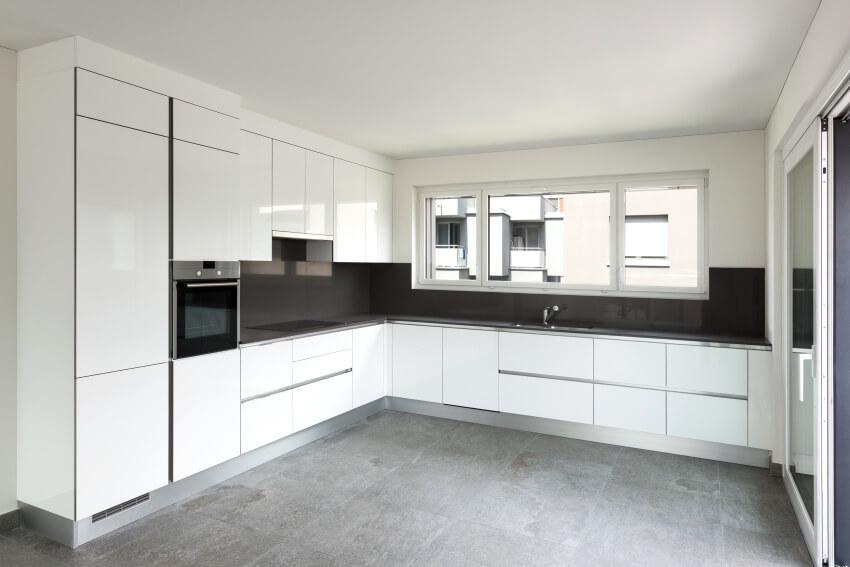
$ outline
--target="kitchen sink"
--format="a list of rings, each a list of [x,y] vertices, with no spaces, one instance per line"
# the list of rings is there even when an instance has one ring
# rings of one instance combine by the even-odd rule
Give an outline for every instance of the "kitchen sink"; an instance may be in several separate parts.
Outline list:
[[[589,324],[585,325],[585,324],[576,323],[561,325],[544,325],[541,323],[523,323],[515,322],[510,325],[513,328],[535,330],[545,330],[565,332],[586,332],[592,329],[594,327]]]

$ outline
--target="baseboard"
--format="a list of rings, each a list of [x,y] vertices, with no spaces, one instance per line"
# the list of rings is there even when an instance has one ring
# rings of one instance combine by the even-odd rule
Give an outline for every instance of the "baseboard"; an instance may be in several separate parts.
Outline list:
[[[17,509],[0,515],[0,533],[13,529],[22,525],[20,510]]]
[[[394,397],[388,397],[387,409],[437,417],[565,437],[708,459],[764,468],[768,468],[770,452],[765,450],[649,433],[638,432],[597,425],[566,422],[557,420],[497,412]]]

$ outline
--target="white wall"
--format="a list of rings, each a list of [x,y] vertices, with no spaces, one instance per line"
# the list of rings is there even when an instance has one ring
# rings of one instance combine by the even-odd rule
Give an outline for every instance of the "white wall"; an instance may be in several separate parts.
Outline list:
[[[767,334],[774,346],[773,354],[774,404],[776,420],[774,461],[784,462],[785,402],[783,384],[783,364],[787,356],[782,344],[784,333],[782,322],[782,275],[784,269],[782,243],[785,230],[783,195],[784,190],[781,155],[783,149],[809,125],[842,77],[849,71],[850,41],[846,22],[850,20],[850,3],[845,0],[822,0],[811,26],[797,57],[765,131],[765,172],[767,200]]]
[[[743,132],[561,147],[530,150],[399,160],[395,162],[393,258],[395,262],[410,262],[412,257],[412,195],[414,186],[522,180],[709,170],[709,267],[765,267],[764,131]]]
[[[0,515],[16,508],[16,273],[16,53],[0,47],[0,266],[4,266],[0,273]]]

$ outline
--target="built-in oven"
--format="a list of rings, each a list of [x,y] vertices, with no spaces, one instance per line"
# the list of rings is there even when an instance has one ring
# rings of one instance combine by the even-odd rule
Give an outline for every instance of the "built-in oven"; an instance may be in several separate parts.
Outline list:
[[[195,261],[173,261],[172,266],[172,358],[177,359],[238,348],[239,338],[239,262]]]

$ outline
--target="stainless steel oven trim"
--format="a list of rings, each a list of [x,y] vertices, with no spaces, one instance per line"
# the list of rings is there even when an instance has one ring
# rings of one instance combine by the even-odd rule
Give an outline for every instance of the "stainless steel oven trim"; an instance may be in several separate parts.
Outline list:
[[[219,282],[197,283],[187,283],[185,284],[187,288],[204,288],[221,287],[225,287],[238,286],[240,282],[236,281],[228,281],[224,282]],[[182,283],[178,281],[177,283]]]

